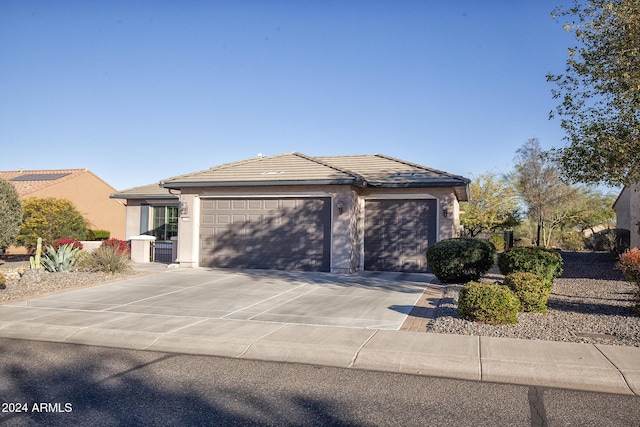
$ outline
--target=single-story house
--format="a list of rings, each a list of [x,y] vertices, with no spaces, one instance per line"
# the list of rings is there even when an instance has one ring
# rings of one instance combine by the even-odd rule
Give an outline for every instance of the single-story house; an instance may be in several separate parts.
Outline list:
[[[616,212],[616,228],[621,229],[630,230],[630,247],[640,248],[640,184],[628,185],[624,187],[612,207]]]
[[[466,178],[384,155],[325,156],[312,157],[296,152],[273,156],[261,156],[163,180],[158,184],[117,192],[112,197],[127,200],[126,238],[138,234],[154,234],[164,240],[177,232],[177,261],[181,267],[250,268],[323,271],[345,273],[361,270],[396,271],[427,271],[425,249],[439,240],[456,237],[459,231],[459,202],[468,200],[470,181]]]
[[[14,186],[22,200],[34,197],[39,198],[50,198],[67,199],[72,202],[89,223],[91,229],[109,230],[113,238],[124,239],[125,206],[120,200],[114,200],[109,196],[117,190],[87,169],[24,170],[20,169],[13,171],[0,171],[0,178],[6,180]]]

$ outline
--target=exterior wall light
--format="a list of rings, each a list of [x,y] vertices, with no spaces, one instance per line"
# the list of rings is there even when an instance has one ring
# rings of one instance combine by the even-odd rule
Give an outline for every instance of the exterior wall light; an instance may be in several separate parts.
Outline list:
[[[180,201],[179,206],[179,212],[181,217],[184,217],[188,215],[188,209],[187,202],[185,201]]]
[[[445,206],[442,211],[443,215],[445,218],[448,217],[448,212],[449,214],[448,208],[449,207]]]
[[[337,207],[340,214],[343,213],[344,205],[344,203],[342,199],[338,199],[336,203],[336,207]]]

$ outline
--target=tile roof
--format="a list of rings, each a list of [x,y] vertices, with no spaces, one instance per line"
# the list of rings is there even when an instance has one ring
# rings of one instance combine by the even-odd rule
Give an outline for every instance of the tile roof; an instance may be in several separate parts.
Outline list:
[[[161,181],[161,186],[168,188],[177,188],[189,186],[261,185],[308,184],[350,184],[364,186],[397,187],[426,186],[465,186],[469,183],[468,179],[409,162],[382,155],[330,156],[311,157],[296,152],[287,154],[265,157],[259,157],[213,167],[207,170],[171,178]]]
[[[139,198],[162,195],[167,196],[167,189],[177,190],[187,187],[263,186],[267,185],[346,184],[364,187],[396,188],[407,187],[423,188],[428,187],[455,187],[460,200],[466,200],[469,179],[410,162],[383,155],[324,156],[312,157],[295,152],[266,157],[262,156],[212,167],[206,170],[173,177],[163,180],[158,184],[126,190],[112,195],[118,198]]]
[[[177,188],[191,186],[271,185],[282,185],[306,183],[313,182],[317,184],[358,184],[358,179],[355,175],[318,161],[299,153],[291,153],[265,157],[258,157],[213,167],[207,170],[174,177],[161,181],[161,185],[167,188]]]
[[[414,163],[381,154],[373,155],[335,156],[323,156],[314,158],[345,170],[351,171],[358,174],[367,182],[368,186],[381,187],[406,187],[427,185],[432,186],[461,186],[470,182],[467,178],[451,174]]]
[[[7,171],[0,171],[0,178],[10,182],[16,189],[20,197],[25,197],[32,193],[53,185],[57,184],[63,181],[74,178],[85,173],[90,173],[89,169],[56,169],[54,170],[29,170]]]
[[[171,194],[169,189],[161,187],[158,183],[126,189],[110,195],[110,198],[127,199],[158,199],[177,198],[180,191],[171,190],[173,194]]]

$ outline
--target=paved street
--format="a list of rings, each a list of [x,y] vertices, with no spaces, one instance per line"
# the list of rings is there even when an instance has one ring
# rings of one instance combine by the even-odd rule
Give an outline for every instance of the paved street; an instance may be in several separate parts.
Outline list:
[[[0,401],[5,405],[0,417],[0,424],[9,426],[128,425],[330,425],[529,426],[627,426],[640,424],[640,397],[573,391],[541,387],[510,385],[296,364],[268,362],[117,349],[69,344],[0,339],[0,377]],[[26,405],[26,412],[16,412],[16,404]]]
[[[165,270],[159,273],[21,301],[12,301],[0,307],[0,337],[150,351],[317,365],[513,384],[518,384],[633,395],[640,395],[640,348],[631,347],[410,332],[398,330],[417,301],[422,302],[425,287],[438,287],[430,284],[431,275],[392,273],[369,273],[345,275],[267,271],[229,271],[198,269]]]

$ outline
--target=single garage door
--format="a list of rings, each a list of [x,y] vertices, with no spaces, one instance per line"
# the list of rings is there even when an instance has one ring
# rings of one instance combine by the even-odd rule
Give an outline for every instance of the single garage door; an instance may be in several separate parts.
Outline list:
[[[201,224],[200,265],[209,267],[271,269],[314,271],[330,271],[331,215],[330,198],[274,198],[258,199],[246,198],[225,199],[202,199],[201,208]]]
[[[436,228],[437,200],[366,200],[365,206],[364,270],[422,272],[427,272],[426,253],[427,247],[435,243],[436,235]]]

